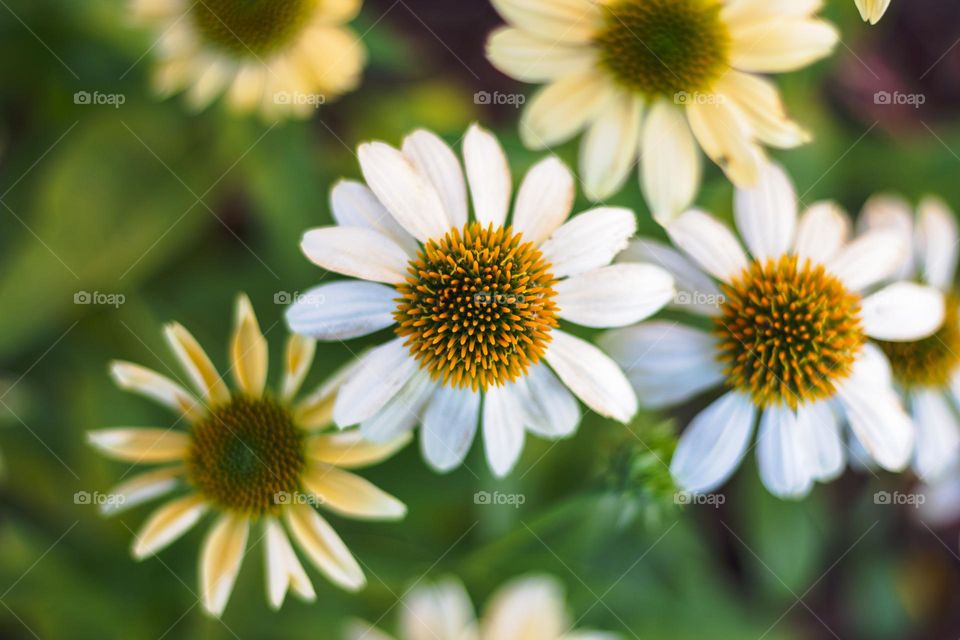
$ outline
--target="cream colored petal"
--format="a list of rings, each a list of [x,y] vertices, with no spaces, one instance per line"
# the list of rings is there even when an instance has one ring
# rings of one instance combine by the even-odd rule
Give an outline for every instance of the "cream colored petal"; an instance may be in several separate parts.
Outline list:
[[[169,345],[202,398],[211,406],[229,401],[230,397],[229,390],[204,350],[192,335],[180,323],[171,323],[164,328],[164,335]]]
[[[235,64],[219,58],[211,61],[206,69],[194,82],[187,91],[186,98],[188,105],[192,108],[198,110],[204,109],[224,91],[232,81],[236,72]]]
[[[319,4],[317,14],[317,20],[333,23],[343,23],[353,20],[359,13],[363,3],[362,0],[322,0]]]
[[[267,578],[266,582],[268,602],[275,611],[282,606],[288,587],[292,588],[302,599],[311,602],[315,600],[315,591],[304,569],[296,555],[283,528],[275,518],[268,516],[265,520],[265,539],[264,543]]]
[[[187,455],[190,445],[189,436],[181,431],[157,428],[115,428],[87,432],[87,441],[106,455],[121,460],[146,463],[180,461]]]
[[[315,463],[308,468],[302,479],[305,488],[319,498],[323,507],[344,516],[361,519],[382,520],[391,520],[402,519],[406,514],[406,506],[396,498],[388,494],[363,478],[354,474],[323,463]]]
[[[562,225],[572,210],[575,194],[574,177],[565,164],[553,155],[540,161],[530,169],[519,187],[511,223],[514,231],[523,234],[524,241],[540,244]]]
[[[185,471],[183,466],[173,466],[154,470],[139,474],[116,486],[109,491],[110,499],[100,505],[100,511],[103,515],[108,516],[130,509],[172,491],[178,484]]]
[[[732,101],[748,121],[751,129],[758,140],[768,145],[778,148],[792,148],[809,142],[812,138],[810,134],[788,117],[776,86],[768,80],[752,74],[731,70],[716,82],[715,90],[728,100]]]
[[[511,197],[512,179],[508,161],[501,145],[493,134],[473,123],[465,136],[463,147],[464,162],[474,210],[474,218],[483,225],[503,226],[506,220]]]
[[[237,577],[245,551],[249,530],[249,521],[246,516],[234,514],[226,514],[220,517],[206,536],[201,553],[200,578],[203,605],[207,612],[214,616],[218,617],[223,613]]]
[[[327,103],[331,102],[339,96],[356,88],[362,82],[362,72],[367,60],[366,50],[356,33],[346,28],[326,26],[314,26],[308,30],[300,42],[294,54],[297,66],[305,82],[307,92],[318,91]],[[315,105],[305,104],[307,113],[312,113],[316,111]]]
[[[743,26],[736,25],[731,31],[731,65],[738,70],[762,73],[772,73],[793,71],[804,67],[829,55],[839,40],[839,34],[835,27],[828,22],[812,19],[786,19],[775,17],[767,21]]]
[[[169,378],[147,368],[132,363],[121,361],[114,361],[109,368],[112,377],[118,386],[125,390],[140,394],[170,408],[193,422],[201,418],[205,412],[194,396],[180,385]]]
[[[665,100],[657,100],[651,108],[643,125],[640,159],[641,181],[645,198],[656,220],[663,225],[667,225],[680,213],[685,210],[693,203],[700,186],[702,170],[701,154],[683,110]]]
[[[194,526],[199,519],[208,509],[206,502],[198,495],[191,495],[171,502],[153,512],[135,538],[132,548],[132,553],[135,559],[140,560],[158,552],[173,542]]]
[[[765,161],[764,152],[753,141],[748,123],[738,109],[722,98],[715,101],[695,101],[687,106],[687,113],[692,131],[708,156],[723,169],[736,186],[754,186],[759,178],[760,168]]]
[[[249,112],[253,110],[259,105],[263,98],[266,81],[267,68],[260,64],[247,64],[241,66],[235,75],[227,93],[227,100],[230,107],[239,112]]]
[[[488,39],[486,47],[487,57],[494,66],[505,74],[520,81],[532,83],[543,83],[555,80],[564,75],[582,72],[592,67],[595,62],[595,56],[590,46],[570,45],[555,41],[543,39],[522,30],[510,27],[503,27],[493,32]]]
[[[587,72],[567,75],[544,87],[535,94],[521,115],[520,126],[520,135],[524,144],[530,149],[543,149],[566,141],[583,129],[605,109],[618,93],[606,78],[592,70]]]
[[[184,7],[181,0],[133,0],[130,9],[131,15],[136,22],[151,23],[155,21],[171,18],[175,18],[184,11]]]
[[[284,517],[287,525],[298,544],[316,566],[321,571],[332,581],[339,586],[349,591],[357,591],[366,584],[363,572],[346,546],[333,529],[312,507],[305,505],[292,505],[284,509]]]
[[[724,21],[728,24],[742,26],[778,18],[783,19],[790,19],[808,17],[820,10],[825,0],[727,0],[721,14]]]
[[[288,402],[294,398],[301,387],[313,361],[316,347],[316,340],[295,334],[291,334],[287,339],[284,357],[284,373],[281,391],[281,399]]]
[[[590,41],[602,23],[603,15],[600,9],[600,4],[589,0],[493,0],[494,7],[507,22],[513,26],[550,41],[557,41],[567,43],[585,43]]]
[[[856,3],[863,19],[871,24],[877,24],[889,7],[891,0],[856,0]]]
[[[643,100],[623,93],[617,97],[589,126],[583,139],[580,154],[580,171],[584,184],[585,195],[592,200],[601,200],[614,194],[622,187],[636,162],[640,141],[640,133],[643,115]]]
[[[251,303],[247,295],[243,294],[238,297],[236,305],[234,334],[231,340],[230,356],[234,378],[239,388],[248,395],[258,397],[262,395],[266,381],[268,365],[268,347],[267,342],[261,331]]]
[[[570,627],[562,586],[555,578],[544,576],[529,576],[513,580],[498,591],[491,600],[483,617],[482,640],[553,640],[561,637]]]
[[[354,429],[342,432],[319,435],[307,441],[307,455],[310,459],[343,468],[360,468],[376,464],[390,458],[412,440],[412,433],[408,432],[390,441],[383,443],[374,443],[364,439],[359,429]]]

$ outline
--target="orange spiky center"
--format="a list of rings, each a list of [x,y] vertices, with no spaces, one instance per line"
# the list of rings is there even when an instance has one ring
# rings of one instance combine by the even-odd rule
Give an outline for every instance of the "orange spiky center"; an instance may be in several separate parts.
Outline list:
[[[550,340],[550,330],[558,324],[551,267],[537,247],[506,227],[483,226],[474,221],[459,229],[453,229],[440,239],[427,242],[409,265],[407,282],[396,286],[401,296],[394,315],[398,323],[397,334],[406,338],[405,344],[423,369],[450,386],[482,390],[514,380],[526,374],[542,357]]]
[[[895,379],[906,388],[929,387],[947,387],[960,366],[960,296],[951,293],[946,299],[944,324],[932,335],[919,341],[905,342],[876,341],[890,361]]]
[[[780,258],[753,262],[738,276],[722,287],[725,298],[715,322],[714,332],[718,339],[718,360],[722,363],[730,386],[750,394],[754,402],[761,407],[784,404],[795,409],[801,404],[831,397],[836,391],[836,383],[850,375],[854,360],[866,341],[860,318],[860,297],[848,290],[838,278],[808,260],[800,264],[796,256],[784,256]]]

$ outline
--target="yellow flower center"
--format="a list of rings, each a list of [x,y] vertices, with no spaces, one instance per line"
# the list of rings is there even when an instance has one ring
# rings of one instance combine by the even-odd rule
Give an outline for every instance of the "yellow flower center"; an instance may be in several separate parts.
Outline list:
[[[441,239],[429,241],[409,264],[407,281],[397,287],[401,297],[394,315],[398,323],[397,334],[407,338],[406,344],[423,369],[450,386],[485,390],[491,385],[500,385],[524,375],[543,355],[550,339],[550,330],[557,325],[551,266],[532,242],[525,242],[509,228],[483,227],[474,221],[461,229],[454,229]]]
[[[222,509],[251,514],[262,514],[275,509],[282,501],[277,495],[291,494],[298,490],[300,479],[306,464],[302,431],[295,425],[289,411],[271,398],[250,398],[241,396],[213,409],[207,417],[193,425],[191,432],[191,446],[186,462],[188,478],[202,496]]]
[[[729,65],[730,34],[721,17],[722,2],[718,0],[614,0],[606,5],[603,26],[593,39],[599,53],[599,63],[613,75],[617,82],[628,89],[649,97],[661,96],[683,103],[691,97],[686,95],[709,90],[711,85]]]
[[[854,360],[867,339],[861,325],[860,296],[848,291],[839,279],[806,259],[801,266],[796,256],[783,256],[779,260],[755,261],[730,283],[722,286],[725,299],[721,305],[721,313],[715,320],[715,334],[718,338],[718,359],[724,366],[729,385],[750,394],[756,404],[762,407],[785,404],[794,409],[800,404],[830,397],[836,392],[835,383],[849,376]]]
[[[190,16],[195,26],[206,41],[215,47],[235,55],[246,56],[258,56],[271,53],[291,43],[308,24],[316,9],[318,0],[200,0],[191,7]]]
[[[936,333],[922,340],[911,342],[876,342],[889,358],[895,378],[899,383],[908,388],[919,387],[943,387],[949,384],[950,380],[960,365],[960,296],[953,294],[947,296],[945,322]]]

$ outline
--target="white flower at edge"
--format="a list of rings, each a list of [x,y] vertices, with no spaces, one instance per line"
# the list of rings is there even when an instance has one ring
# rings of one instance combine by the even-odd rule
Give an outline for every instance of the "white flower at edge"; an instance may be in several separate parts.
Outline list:
[[[873,290],[898,269],[910,247],[900,234],[883,228],[848,241],[849,222],[845,214],[831,203],[817,203],[798,216],[797,198],[791,181],[779,167],[769,165],[755,189],[736,191],[735,220],[749,254],[726,226],[702,211],[689,210],[668,226],[668,235],[683,254],[655,241],[636,240],[620,259],[659,260],[676,276],[679,302],[713,326],[710,332],[670,322],[652,322],[608,333],[600,342],[627,371],[643,405],[658,408],[682,402],[712,388],[725,388],[725,393],[694,418],[681,437],[670,468],[680,487],[693,492],[709,492],[724,483],[747,453],[758,416],[757,457],[761,478],[771,492],[784,498],[806,495],[814,483],[838,476],[845,464],[841,425],[846,422],[867,452],[884,468],[898,472],[908,465],[913,451],[915,429],[894,389],[890,365],[880,348],[867,340],[908,341],[931,335],[944,320],[943,296],[935,289],[901,281]]]
[[[557,580],[549,576],[533,575],[516,578],[500,588],[492,597],[481,620],[477,622],[470,598],[458,580],[448,578],[434,585],[417,587],[404,599],[397,638],[401,640],[563,640],[619,640],[621,636],[611,633],[571,629],[571,619],[565,603],[563,588]],[[391,636],[363,622],[357,622],[350,625],[343,640],[393,640]]]
[[[152,28],[157,37],[156,50],[159,60],[154,79],[157,91],[165,96],[184,90],[189,104],[199,111],[224,93],[229,107],[236,112],[261,112],[266,118],[308,117],[317,107],[355,88],[359,83],[366,56],[358,37],[343,24],[356,17],[363,0],[287,0],[283,2],[245,2],[241,0],[132,0],[133,16],[136,22]]]
[[[519,131],[527,147],[540,149],[561,143],[585,130],[580,149],[580,172],[589,198],[599,201],[618,191],[640,158],[640,183],[656,219],[665,224],[693,202],[701,182],[701,148],[739,187],[755,186],[766,157],[762,145],[789,149],[809,141],[809,135],[787,116],[775,84],[760,75],[798,70],[831,53],[839,37],[833,26],[814,16],[823,2],[814,0],[492,0],[509,25],[491,34],[487,56],[498,69],[517,80],[547,85],[535,95],[523,113]]]
[[[891,363],[894,380],[902,395],[917,428],[917,441],[913,464],[915,470],[924,480],[933,481],[958,461],[960,454],[960,423],[957,412],[960,407],[960,303],[955,283],[960,237],[954,215],[941,200],[929,197],[921,202],[916,217],[907,202],[888,196],[877,196],[869,201],[865,207],[861,220],[866,229],[890,229],[901,235],[913,249],[906,257],[896,275],[898,279],[919,281],[942,292],[946,305],[945,321],[934,335],[916,342],[879,343]]]
[[[406,515],[405,505],[349,470],[386,460],[410,440],[403,436],[382,445],[363,441],[358,430],[330,433],[333,399],[348,369],[338,374],[299,402],[294,400],[313,362],[315,342],[295,335],[287,343],[282,384],[276,397],[266,389],[268,347],[247,297],[238,299],[235,326],[230,346],[231,371],[238,389],[231,392],[200,345],[186,329],[175,322],[164,329],[167,341],[196,390],[197,396],[162,374],[128,362],[114,362],[110,372],[120,387],[150,398],[175,412],[190,428],[116,428],[88,432],[89,442],[107,456],[129,463],[163,465],[131,477],[112,489],[102,511],[111,516],[177,490],[181,494],[153,512],[135,538],[132,553],[138,561],[155,554],[180,538],[210,511],[218,517],[204,540],[200,561],[200,594],[205,611],[219,617],[226,606],[245,555],[251,527],[263,529],[268,599],[272,607],[280,608],[288,589],[307,602],[315,600],[315,591],[288,537],[288,531],[304,555],[337,586],[354,592],[365,585],[364,573],[347,547],[314,504],[348,518],[394,520]]]
[[[886,12],[890,4],[891,0],[855,0],[859,10],[863,19],[871,24],[877,24]]]
[[[358,279],[325,284],[308,291],[286,313],[292,331],[323,340],[348,340],[391,327],[397,336],[365,355],[338,395],[333,418],[342,427],[358,424],[372,442],[393,438],[420,424],[423,456],[438,471],[448,471],[463,462],[480,422],[489,465],[498,477],[508,473],[520,457],[526,430],[547,439],[572,436],[582,417],[575,396],[600,415],[626,423],[637,411],[636,397],[621,369],[597,347],[558,328],[559,319],[590,327],[626,326],[654,314],[674,296],[673,280],[665,270],[651,265],[610,265],[635,231],[635,217],[629,209],[600,207],[568,219],[574,203],[574,180],[568,168],[552,156],[532,166],[517,191],[510,222],[512,179],[507,159],[495,136],[473,125],[462,142],[466,177],[454,152],[434,134],[421,130],[407,136],[399,150],[377,141],[359,146],[358,156],[367,185],[345,180],[334,187],[330,201],[338,225],[307,231],[301,246],[308,258],[323,268]]]

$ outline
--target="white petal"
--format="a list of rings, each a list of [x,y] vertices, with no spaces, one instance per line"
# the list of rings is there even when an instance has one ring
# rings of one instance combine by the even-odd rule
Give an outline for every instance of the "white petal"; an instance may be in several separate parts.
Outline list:
[[[489,388],[484,396],[482,421],[483,425],[483,438],[487,459],[491,469],[497,477],[504,477],[512,470],[519,458],[523,448],[524,441],[523,408],[520,396],[516,393],[511,384]]]
[[[357,281],[342,281],[323,285],[310,289],[298,298],[287,310],[285,316],[290,330],[299,334],[326,341],[351,339],[372,333],[393,325],[395,321],[393,314],[397,307],[395,300],[399,295],[396,289],[377,283]]]
[[[422,242],[442,237],[450,229],[450,220],[445,212],[441,198],[426,175],[420,172],[403,153],[383,143],[375,142],[360,145],[358,155],[362,171],[367,184],[384,206],[405,230]]]
[[[171,349],[190,378],[195,388],[209,404],[217,404],[227,402],[230,398],[230,392],[214,366],[205,352],[193,336],[181,325],[177,323],[171,323],[164,328],[164,335]]]
[[[475,615],[469,597],[460,582],[451,578],[446,578],[434,585],[418,587],[404,598],[400,621],[401,635],[404,640],[472,640],[476,638],[475,629]]]
[[[792,246],[797,222],[797,196],[791,180],[779,165],[768,163],[762,168],[759,182],[753,187],[736,189],[734,206],[737,226],[739,231],[754,259],[763,260],[770,258],[777,258],[787,253]]]
[[[888,230],[898,235],[906,245],[906,249],[902,252],[902,262],[893,272],[890,277],[895,280],[912,279],[916,276],[916,267],[913,249],[916,245],[914,228],[915,220],[914,212],[910,203],[900,196],[885,194],[879,194],[871,197],[865,204],[858,220],[858,227],[862,232],[880,230]]]
[[[292,586],[294,590],[304,599],[312,602],[315,598],[315,593],[312,585],[293,549],[286,534],[280,524],[272,517],[267,517],[265,521],[265,538],[264,545],[266,558],[267,588],[268,600],[275,611],[282,606],[288,587]]]
[[[684,213],[667,227],[667,231],[675,245],[681,249],[706,271],[718,279],[727,282],[741,273],[748,265],[747,258],[737,239],[727,227],[705,212],[694,209]]]
[[[940,478],[958,459],[960,452],[960,425],[954,412],[942,391],[935,389],[921,389],[911,394],[911,403],[916,431],[916,446],[914,466],[920,477],[927,481],[934,481]]]
[[[639,149],[643,109],[643,100],[627,93],[618,96],[590,125],[583,139],[580,154],[580,171],[584,184],[585,196],[594,201],[607,198],[620,190],[636,162]]]
[[[814,479],[820,481],[829,481],[839,476],[843,471],[845,463],[844,445],[840,433],[840,427],[837,416],[831,407],[829,401],[822,401],[817,403],[804,405],[799,408],[798,413],[799,422],[805,429],[809,429],[812,441],[810,461],[808,459]]]
[[[393,638],[382,631],[362,621],[350,621],[345,630],[344,640],[394,640]]]
[[[480,394],[468,388],[454,388],[442,384],[427,406],[423,419],[420,440],[423,457],[434,470],[442,473],[452,470],[461,464],[469,451],[477,430],[480,407]]]
[[[889,285],[865,298],[862,303],[862,322],[866,334],[876,339],[890,341],[913,341],[930,336],[943,324],[945,309],[944,295],[937,289],[906,282],[900,282]]]
[[[372,465],[387,460],[411,441],[412,435],[408,432],[384,443],[373,443],[363,438],[360,430],[355,429],[342,432],[324,434],[310,438],[307,442],[307,458],[343,468],[358,468]]]
[[[360,423],[360,431],[366,439],[376,443],[386,443],[394,440],[415,427],[429,398],[436,390],[438,384],[432,381],[428,373],[420,371],[413,375],[379,412]]]
[[[320,463],[311,465],[301,479],[306,489],[319,498],[323,507],[345,516],[353,518],[379,520],[393,520],[403,518],[406,514],[406,506],[396,498],[383,491],[368,481],[350,472],[341,470],[333,466]]]
[[[372,350],[363,356],[356,369],[339,390],[334,408],[334,420],[341,428],[360,423],[378,413],[400,390],[414,374],[417,369],[417,363],[409,354],[402,337],[395,339]]]
[[[88,442],[105,454],[115,459],[143,463],[179,461],[184,459],[189,452],[190,444],[190,437],[181,431],[171,429],[151,428],[116,428],[86,432]]]
[[[195,525],[208,508],[207,504],[199,495],[191,495],[168,503],[153,512],[136,536],[132,549],[132,553],[135,559],[140,560],[158,552],[180,537]]]
[[[402,151],[409,158],[416,168],[428,178],[439,195],[447,215],[450,226],[459,228],[467,223],[468,212],[466,184],[460,163],[453,151],[446,143],[433,133],[420,129],[409,135],[403,141]]]
[[[709,492],[723,484],[733,473],[745,455],[753,428],[756,410],[749,397],[735,392],[729,392],[714,402],[696,416],[680,437],[677,447],[670,465],[672,475],[680,487],[686,491],[702,493]]]
[[[503,27],[494,31],[487,40],[486,53],[488,59],[498,70],[517,80],[530,83],[546,83],[568,74],[581,72],[591,67],[596,60],[591,47],[568,44],[540,38],[522,30],[510,27]]]
[[[716,359],[716,340],[707,333],[672,322],[650,322],[639,325],[609,332],[600,338],[599,345],[622,367],[637,393],[640,404],[649,408],[661,408],[677,404],[720,384],[724,378],[722,369]]]
[[[410,258],[406,251],[388,237],[376,231],[359,227],[324,227],[310,230],[305,233],[301,242],[301,249],[307,258],[320,267],[340,274],[371,281],[398,284],[405,281]]]
[[[110,490],[109,495],[110,499],[100,505],[100,511],[103,515],[107,516],[116,514],[144,503],[172,491],[178,484],[184,473],[184,468],[180,466],[157,469],[136,475]]]
[[[842,280],[850,290],[860,291],[891,276],[900,266],[909,251],[909,246],[902,237],[890,230],[875,230],[862,235],[842,249],[832,258],[827,266],[829,271]]]
[[[365,585],[366,581],[363,572],[346,546],[330,525],[311,506],[295,504],[285,507],[283,511],[286,523],[298,544],[316,566],[321,571],[335,584],[349,591],[357,591]]]
[[[801,259],[806,258],[816,263],[828,263],[845,244],[850,231],[850,222],[848,216],[836,203],[823,201],[813,204],[803,212],[799,220],[794,247],[794,251]]]
[[[920,204],[917,232],[918,255],[920,257],[924,281],[942,290],[950,290],[956,274],[958,259],[958,232],[956,219],[946,204],[937,198],[927,198]]]
[[[599,207],[575,216],[556,231],[540,248],[545,259],[552,264],[551,272],[559,278],[578,274],[610,264],[614,257],[627,246],[628,241],[636,229],[636,220],[633,212],[629,209],[606,207]]]
[[[569,216],[572,210],[575,194],[574,179],[572,174],[563,162],[555,157],[551,156],[540,161],[530,169],[519,188],[513,214],[512,225],[514,231],[523,234],[523,239],[539,245],[558,229]]]
[[[633,417],[637,410],[637,398],[629,382],[615,362],[596,347],[585,341],[559,330],[552,330],[552,340],[546,354],[546,360],[563,382],[591,409],[602,416],[626,423]]]
[[[235,381],[241,391],[252,397],[260,397],[265,386],[268,369],[268,348],[266,340],[260,328],[249,298],[244,294],[238,297],[236,306],[234,331],[230,345],[230,360]]]
[[[506,156],[498,140],[489,132],[474,124],[469,129],[464,140],[463,149],[464,159],[476,220],[484,226],[492,223],[495,227],[505,225],[511,196],[512,180]]]
[[[643,125],[640,160],[641,178],[644,195],[655,219],[662,225],[667,225],[681,212],[685,210],[693,203],[700,185],[702,171],[701,154],[683,110],[665,100],[658,100],[651,108]]]
[[[675,294],[673,278],[666,270],[654,265],[634,263],[619,263],[594,270],[562,280],[554,286],[557,295],[556,300],[561,318],[587,327],[619,327],[638,322],[657,312],[673,299]]]
[[[248,537],[249,521],[246,516],[230,514],[225,514],[218,520],[207,535],[201,553],[200,581],[204,608],[211,614],[218,617],[223,613],[237,577],[244,554]]]
[[[123,389],[145,396],[181,414],[192,422],[202,418],[204,411],[194,396],[179,384],[167,377],[154,371],[129,362],[115,361],[110,365],[110,373],[116,384]]]
[[[552,640],[560,637],[568,630],[570,623],[567,616],[562,585],[555,578],[535,575],[515,579],[498,590],[488,605],[483,621],[483,639],[522,640]]]
[[[792,410],[786,407],[773,406],[765,409],[761,418],[757,444],[757,458],[761,479],[769,491],[780,498],[796,498],[807,494],[812,486],[812,467],[806,445],[805,437],[809,435],[801,432],[808,426],[800,423]]]
[[[526,376],[515,383],[523,390],[524,424],[531,432],[544,438],[553,439],[568,437],[575,432],[581,418],[578,404],[574,396],[545,364],[539,363],[531,368]]]
[[[601,23],[602,15],[596,4],[587,0],[554,0],[547,2],[543,0],[493,0],[494,7],[506,21],[515,27],[552,42],[556,41],[578,43],[590,41]]]
[[[722,295],[714,280],[705,273],[688,258],[664,243],[644,238],[630,241],[628,248],[618,255],[617,262],[632,262],[649,263],[663,267],[674,277],[677,294],[672,302],[673,306],[689,311],[706,315],[719,315],[719,306],[722,300]]]
[[[391,239],[410,256],[415,255],[418,248],[417,241],[407,232],[400,225],[366,185],[355,181],[341,180],[331,189],[330,202],[334,218],[340,226],[363,228],[376,232]]]
[[[533,97],[521,115],[519,133],[525,146],[532,149],[544,149],[569,140],[602,113],[619,93],[604,76],[591,69],[582,73],[566,75],[540,89]]]

